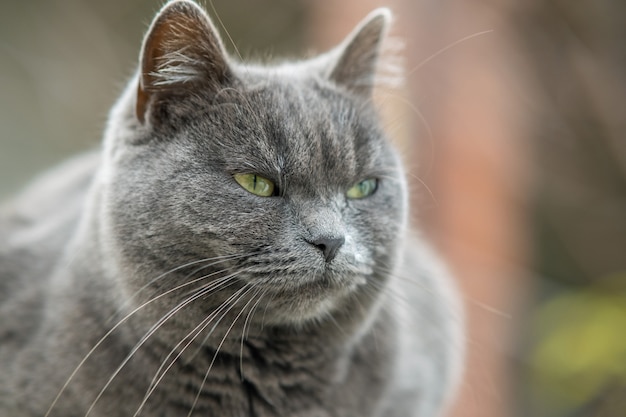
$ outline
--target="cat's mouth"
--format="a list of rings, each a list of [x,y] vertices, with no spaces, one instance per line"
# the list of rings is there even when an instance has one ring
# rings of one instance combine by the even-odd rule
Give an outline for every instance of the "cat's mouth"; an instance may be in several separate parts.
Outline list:
[[[344,250],[330,262],[318,256],[309,256],[309,252],[299,253],[305,256],[296,256],[292,249],[279,258],[267,259],[261,256],[247,258],[237,266],[239,281],[254,288],[253,291],[263,294],[263,300],[259,302],[267,320],[276,324],[297,323],[320,319],[342,308],[350,298],[363,291],[372,279],[373,270],[372,257],[367,255],[367,250]]]
[[[285,270],[283,269],[278,269],[274,271],[265,271],[258,273],[251,271],[246,280],[251,283],[265,287],[270,291],[293,291],[316,292],[338,292],[355,290],[358,287],[366,284],[368,279],[367,277],[372,274],[372,268],[364,265],[360,266],[352,265],[327,265],[317,268],[313,267],[306,269],[302,268]]]
[[[269,323],[280,324],[291,323],[301,323],[313,320],[318,320],[330,315],[341,307],[344,301],[357,291],[364,281],[364,277],[357,282],[338,281],[324,277],[320,277],[312,281],[296,283],[291,285],[282,285],[265,283],[268,300],[266,311]]]
[[[329,267],[319,271],[305,271],[285,273],[284,271],[279,271],[273,274],[264,274],[260,276],[250,276],[246,281],[263,291],[268,302],[267,309],[269,316],[273,316],[277,323],[294,322],[301,322],[324,317],[341,307],[344,301],[356,293],[369,282],[368,268],[335,269]]]

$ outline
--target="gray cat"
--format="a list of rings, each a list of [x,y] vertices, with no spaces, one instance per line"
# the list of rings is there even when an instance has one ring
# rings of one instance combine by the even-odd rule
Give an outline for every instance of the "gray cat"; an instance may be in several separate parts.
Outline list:
[[[407,232],[407,191],[399,158],[385,138],[371,100],[380,49],[391,17],[384,8],[369,15],[339,47],[314,59],[268,67],[240,64],[227,56],[216,30],[204,11],[191,0],[169,2],[157,15],[143,43],[139,71],[112,110],[101,151],[78,157],[44,176],[0,209],[0,416],[108,416],[281,416],[320,417],[413,416],[432,417],[440,415],[459,375],[462,335],[458,302],[445,271],[426,246]]]

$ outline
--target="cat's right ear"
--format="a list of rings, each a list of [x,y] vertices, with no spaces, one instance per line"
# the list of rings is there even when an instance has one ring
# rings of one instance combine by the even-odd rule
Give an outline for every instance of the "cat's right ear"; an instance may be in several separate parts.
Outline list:
[[[144,39],[140,59],[140,71],[136,99],[136,117],[143,124],[146,120],[149,112],[163,100],[174,95],[192,91],[200,85],[204,88],[213,88],[217,91],[231,75],[227,55],[217,31],[205,11],[191,0],[174,0],[167,3],[155,17]]]

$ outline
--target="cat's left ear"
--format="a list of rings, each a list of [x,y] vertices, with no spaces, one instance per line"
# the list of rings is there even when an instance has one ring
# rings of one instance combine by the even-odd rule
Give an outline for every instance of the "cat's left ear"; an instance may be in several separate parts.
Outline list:
[[[173,95],[189,92],[201,85],[206,88],[218,90],[231,75],[228,58],[219,35],[205,11],[192,0],[174,0],[167,3],[157,15],[152,23],[144,40],[140,57],[140,72],[136,100],[136,115],[141,124],[145,122],[147,114],[153,106]]]
[[[376,79],[376,74],[382,45],[392,20],[392,12],[386,8],[379,8],[370,13],[337,48],[330,53],[333,58],[327,77],[331,80],[357,95],[366,97],[371,95]]]

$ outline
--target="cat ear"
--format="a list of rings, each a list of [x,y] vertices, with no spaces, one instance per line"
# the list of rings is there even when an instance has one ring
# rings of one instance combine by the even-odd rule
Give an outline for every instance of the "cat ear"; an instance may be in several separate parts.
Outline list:
[[[371,95],[375,82],[377,67],[382,44],[392,20],[392,14],[388,8],[379,8],[370,13],[336,49],[330,53],[336,57],[330,70],[328,78],[352,92],[361,96],[367,96]]]
[[[200,84],[217,89],[230,75],[230,69],[221,39],[206,12],[191,0],[174,0],[167,3],[156,16],[145,36],[140,57],[140,71],[136,102],[136,117],[143,124],[150,105],[161,95],[188,91]]]

